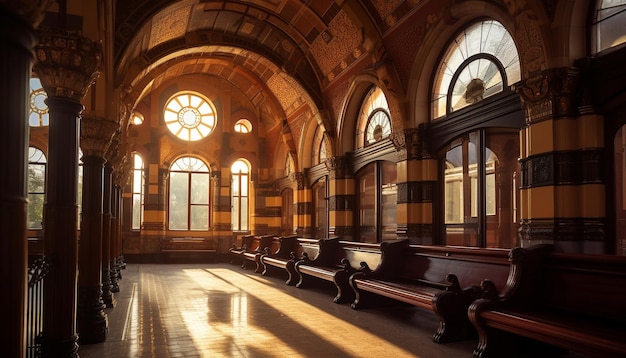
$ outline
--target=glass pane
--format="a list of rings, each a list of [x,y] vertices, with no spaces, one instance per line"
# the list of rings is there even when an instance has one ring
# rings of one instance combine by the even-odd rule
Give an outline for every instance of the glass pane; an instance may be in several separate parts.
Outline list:
[[[359,241],[373,243],[377,242],[377,233],[376,200],[376,193],[375,162],[367,166],[358,176],[359,222],[359,232],[360,234]]]
[[[208,206],[194,206],[196,205],[190,207],[190,230],[208,230],[208,218],[209,210]]]
[[[38,230],[42,229],[43,213],[44,198],[44,194],[35,194],[29,193],[28,196],[29,203],[28,206],[28,228],[34,230]]]
[[[397,208],[397,187],[396,183],[397,179],[395,163],[384,162],[382,166],[381,202],[381,211],[383,235],[382,240],[390,240],[396,238],[397,224],[397,218],[396,214]]]
[[[240,227],[239,215],[240,213],[240,205],[239,197],[234,196],[233,198],[232,196],[232,204],[231,202],[232,208],[231,214],[232,224],[233,230],[238,231],[239,231]]]
[[[191,204],[209,204],[209,195],[210,179],[209,174],[205,173],[191,173]]]
[[[241,200],[241,206],[240,210],[241,214],[240,220],[241,220],[240,230],[243,231],[247,231],[248,229],[248,215],[249,211],[248,204],[248,198],[246,197],[242,197]]]
[[[597,12],[597,26],[596,30],[597,34],[597,50],[598,52],[611,47],[617,46],[625,42],[626,42],[626,1],[622,0],[614,0],[608,1],[602,1],[601,9]]]
[[[33,192],[43,193],[45,190],[45,165],[41,164],[28,164],[28,191],[32,193]]]
[[[169,227],[173,230],[188,230],[188,187],[189,173],[184,173],[170,172],[170,187],[169,210]]]
[[[246,175],[241,175],[241,197],[248,196],[248,176]]]
[[[239,184],[239,175],[237,174],[233,174],[231,188],[231,192],[233,197],[237,197],[240,195]]]
[[[142,199],[142,195],[140,194],[133,194],[132,215],[132,229],[135,230],[140,230],[141,228],[141,221]]]

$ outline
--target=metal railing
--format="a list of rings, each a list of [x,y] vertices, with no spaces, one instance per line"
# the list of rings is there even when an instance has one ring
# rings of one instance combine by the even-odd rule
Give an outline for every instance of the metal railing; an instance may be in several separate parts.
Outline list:
[[[26,357],[41,357],[41,338],[43,330],[43,310],[44,306],[43,287],[44,279],[50,269],[50,262],[43,256],[32,261],[28,268],[28,283],[27,304],[26,327],[26,336],[27,342]]]

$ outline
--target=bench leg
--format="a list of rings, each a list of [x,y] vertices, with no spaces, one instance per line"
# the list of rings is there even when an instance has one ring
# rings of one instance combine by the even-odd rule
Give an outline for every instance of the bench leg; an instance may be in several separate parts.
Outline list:
[[[437,343],[445,343],[472,338],[476,336],[476,332],[471,323],[468,316],[468,308],[474,299],[473,294],[459,292],[445,291],[434,296],[432,303],[433,310],[438,316],[440,321],[438,329],[433,337],[433,341]]]
[[[355,297],[354,292],[351,287],[349,283],[349,277],[350,273],[344,271],[340,271],[335,273],[333,281],[337,289],[337,294],[333,300],[336,303],[345,303],[349,302],[354,301]]]
[[[288,278],[286,282],[287,285],[292,285],[296,284],[297,273],[295,270],[295,262],[289,260],[286,264],[285,270],[286,270],[288,274]]]

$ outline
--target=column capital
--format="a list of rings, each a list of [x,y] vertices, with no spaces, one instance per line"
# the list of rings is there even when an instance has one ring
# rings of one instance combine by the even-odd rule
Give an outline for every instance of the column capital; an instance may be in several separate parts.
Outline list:
[[[81,119],[80,142],[80,146],[85,156],[93,155],[103,157],[107,151],[112,141],[112,138],[118,128],[118,123],[99,117],[83,115]]]
[[[343,156],[337,156],[333,157],[330,157],[326,159],[324,163],[327,169],[329,170],[331,179],[343,179],[347,177],[348,173],[347,171],[348,167],[347,159]]]
[[[516,92],[521,96],[523,108],[525,109],[527,123],[548,119],[560,117],[576,117],[578,114],[578,109],[582,92],[580,87],[581,79],[581,72],[579,68],[571,67],[557,68],[542,71],[521,81],[515,88]]]
[[[32,70],[37,73],[49,97],[66,97],[78,101],[82,100],[91,85],[99,75],[102,65],[103,54],[101,44],[81,36],[76,32],[57,29],[39,30],[39,42],[35,47],[36,60]]]
[[[390,136],[390,140],[393,142],[394,146],[398,152],[398,159],[402,160],[419,159],[426,159],[431,157],[427,144],[424,137],[425,125],[421,124],[418,128],[408,128],[393,132]]]

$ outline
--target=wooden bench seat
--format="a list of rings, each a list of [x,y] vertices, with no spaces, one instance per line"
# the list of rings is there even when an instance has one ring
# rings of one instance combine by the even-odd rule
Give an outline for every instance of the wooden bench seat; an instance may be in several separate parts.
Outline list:
[[[626,306],[624,302],[626,295],[626,258],[606,255],[589,255],[552,253],[537,257],[534,262],[526,264],[524,269],[513,270],[504,291],[494,295],[489,281],[483,282],[485,297],[477,300],[469,307],[468,315],[479,334],[479,343],[474,352],[474,357],[500,357],[508,355],[517,335],[592,357],[626,357]],[[521,251],[519,260],[525,260],[525,255]]]
[[[309,259],[307,252],[303,252],[303,258],[295,263],[295,269],[299,277],[299,281],[296,286],[300,288],[304,287],[307,277],[315,278],[333,282],[337,290],[337,293],[333,300],[336,303],[351,302],[355,296],[349,284],[349,277],[358,270],[362,263],[377,266],[381,259],[381,246],[398,246],[405,240],[399,240],[382,244],[371,244],[355,242],[342,241],[338,238],[332,239],[322,239],[318,241],[319,248],[317,254],[314,259]]]
[[[381,301],[381,297],[406,303],[433,311],[439,318],[439,327],[433,338],[434,342],[443,343],[473,337],[475,333],[467,317],[467,308],[480,294],[480,282],[486,278],[491,278],[496,287],[504,287],[509,273],[508,250],[458,247],[420,246],[407,244],[403,249],[384,252],[380,265],[372,270],[367,266],[351,276],[350,283],[355,292],[355,299],[351,307],[357,309],[367,306],[371,306]]]
[[[265,252],[261,255],[260,260],[263,268],[262,275],[267,275],[271,267],[279,268],[285,271],[288,275],[286,282],[287,285],[295,284],[296,277],[297,275],[295,271],[296,254],[299,243],[297,234],[273,239],[273,246],[265,248]]]
[[[255,272],[260,273],[262,268],[260,261],[260,256],[265,252],[265,248],[271,246],[274,237],[270,235],[264,235],[262,236],[246,236],[242,237],[242,246],[238,248],[234,247],[230,249],[230,253],[233,258],[232,262],[240,260],[242,268],[247,268],[249,263],[255,263]]]

